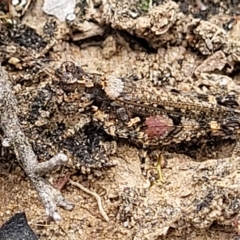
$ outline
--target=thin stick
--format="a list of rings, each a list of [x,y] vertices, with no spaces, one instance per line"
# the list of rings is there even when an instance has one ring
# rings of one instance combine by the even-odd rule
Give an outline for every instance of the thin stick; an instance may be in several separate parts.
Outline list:
[[[100,197],[97,193],[93,192],[86,188],[82,185],[81,184],[70,179],[69,180],[70,184],[79,188],[83,191],[90,195],[94,196],[96,198],[98,205],[99,211],[103,218],[108,222],[109,222],[109,218],[104,210],[102,206],[101,198]]]

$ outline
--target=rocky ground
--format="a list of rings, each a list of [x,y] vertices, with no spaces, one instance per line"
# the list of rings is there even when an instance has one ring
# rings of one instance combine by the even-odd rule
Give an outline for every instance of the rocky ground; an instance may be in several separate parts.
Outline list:
[[[43,12],[43,1],[33,2],[25,8],[17,9],[7,1],[2,1],[0,21],[0,55],[2,64],[10,76],[14,93],[17,98],[21,125],[39,160],[43,161],[52,157],[60,151],[58,144],[41,134],[42,129],[46,129],[51,133],[58,122],[64,121],[69,133],[76,126],[83,113],[75,113],[73,100],[61,97],[62,105],[61,111],[48,117],[55,105],[45,104],[41,97],[47,85],[54,89],[56,81],[55,71],[65,61],[70,61],[91,73],[129,78],[133,80],[144,79],[162,87],[184,91],[190,94],[213,94],[219,96],[228,93],[235,94],[238,101],[240,48],[238,31],[240,4],[236,1],[141,1],[132,1],[96,0],[94,1],[76,1],[74,13],[66,16],[66,21],[60,22],[57,18]],[[0,167],[0,225],[18,211],[25,211],[30,225],[40,239],[230,239],[238,234],[238,215],[240,208],[239,173],[240,163],[238,157],[230,158],[235,139],[223,141],[221,148],[210,147],[207,154],[198,154],[202,150],[177,153],[163,153],[168,165],[163,170],[165,183],[149,186],[156,174],[154,170],[146,171],[156,164],[150,161],[141,164],[139,149],[125,142],[117,142],[117,150],[111,157],[111,161],[116,166],[92,171],[73,170],[76,159],[73,152],[67,152],[70,162],[45,176],[50,182],[54,182],[69,173],[72,179],[100,196],[107,218],[102,216],[95,198],[69,183],[61,190],[66,199],[74,203],[75,207],[73,211],[59,210],[63,220],[56,222],[47,221],[46,214],[36,192],[11,149],[1,146]],[[198,161],[185,155],[197,157]]]

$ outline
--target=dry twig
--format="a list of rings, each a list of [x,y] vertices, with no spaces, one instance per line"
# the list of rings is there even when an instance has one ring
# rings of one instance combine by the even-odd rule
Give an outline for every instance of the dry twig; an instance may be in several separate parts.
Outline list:
[[[67,210],[72,210],[74,206],[72,203],[67,202],[61,194],[59,190],[56,189],[43,179],[42,176],[53,169],[57,166],[64,164],[68,160],[66,155],[61,153],[58,154],[49,160],[41,163],[37,162],[37,157],[33,151],[31,146],[27,138],[21,128],[17,115],[18,110],[17,106],[17,102],[15,97],[12,91],[11,84],[8,76],[0,65],[0,113],[1,115],[0,124],[9,145],[13,147],[15,153],[17,158],[21,163],[25,172],[30,179],[33,185],[36,189],[46,210],[47,215],[54,220],[60,220],[61,218],[57,210],[57,205],[64,207]]]
[[[104,210],[102,206],[101,198],[100,197],[97,193],[93,192],[86,188],[82,185],[81,184],[70,179],[69,180],[70,184],[79,188],[83,191],[95,197],[97,201],[99,209],[99,211],[102,216],[105,220],[106,221],[108,222],[109,221],[109,217],[108,216]]]

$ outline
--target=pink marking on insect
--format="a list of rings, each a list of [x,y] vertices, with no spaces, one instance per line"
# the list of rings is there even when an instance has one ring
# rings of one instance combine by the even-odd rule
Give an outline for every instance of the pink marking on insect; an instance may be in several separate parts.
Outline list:
[[[172,128],[172,121],[168,118],[164,117],[166,116],[156,115],[158,116],[151,116],[147,118],[146,117],[145,124],[146,127],[145,132],[146,134],[149,138],[162,137],[168,133]]]

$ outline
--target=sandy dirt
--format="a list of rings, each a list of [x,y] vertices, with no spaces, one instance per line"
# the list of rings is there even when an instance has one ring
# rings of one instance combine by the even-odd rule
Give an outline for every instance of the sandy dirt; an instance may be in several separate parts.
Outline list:
[[[176,239],[196,240],[207,239],[211,240],[232,239],[236,234],[232,223],[234,218],[238,214],[234,212],[228,215],[223,210],[231,205],[230,201],[226,204],[222,198],[238,199],[239,194],[237,185],[240,181],[239,173],[235,170],[239,167],[239,160],[235,159],[221,158],[199,162],[181,154],[166,153],[167,165],[163,170],[165,184],[156,184],[150,188],[149,175],[143,173],[138,149],[126,143],[119,142],[117,152],[111,158],[116,166],[106,170],[88,175],[75,173],[71,178],[101,196],[103,207],[109,218],[109,222],[105,221],[99,212],[98,206],[95,198],[68,183],[62,190],[63,195],[70,201],[75,204],[74,210],[70,212],[60,209],[62,220],[58,222],[49,222],[36,192],[19,164],[7,149],[1,148],[2,153],[0,159],[0,226],[15,213],[21,211],[25,211],[30,225],[40,239],[136,239]],[[158,59],[161,54],[161,50],[150,53],[137,44],[137,49],[132,49],[129,44],[118,31],[112,31],[109,35],[112,39],[83,43],[75,42],[63,36],[70,30],[63,23],[59,25],[59,37],[50,54],[56,61],[49,66],[54,68],[64,61],[72,61],[77,65],[81,65],[91,73],[112,74],[118,76],[125,76],[140,69],[144,72],[145,60],[148,68],[154,67],[153,59]],[[34,28],[41,29],[48,16],[42,12],[41,7],[42,1],[38,1],[30,11],[23,17],[22,22]],[[196,209],[199,204],[204,201],[209,192],[214,194],[205,213],[199,213]],[[64,175],[68,170],[69,166],[63,166],[47,176],[50,181]],[[195,59],[200,65],[203,61],[199,55],[189,51],[183,54],[186,58]],[[228,158],[231,154],[232,146],[226,148]],[[155,164],[148,162],[144,168],[150,168]],[[223,158],[226,154],[220,154]],[[230,173],[226,173],[227,168]],[[203,179],[207,176],[208,180]]]

